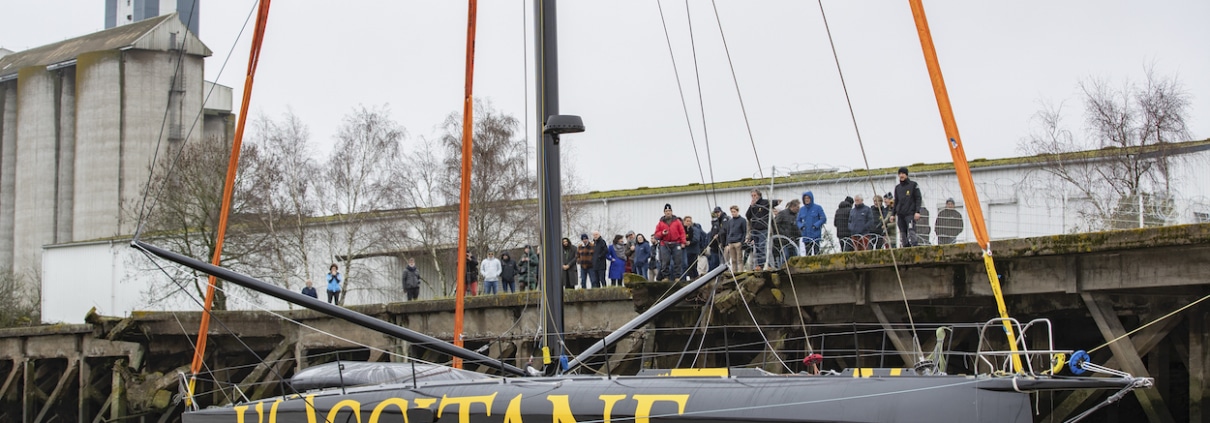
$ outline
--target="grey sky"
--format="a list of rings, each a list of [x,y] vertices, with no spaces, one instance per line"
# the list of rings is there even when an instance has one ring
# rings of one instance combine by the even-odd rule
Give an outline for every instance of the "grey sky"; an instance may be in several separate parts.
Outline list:
[[[970,2],[933,0],[924,3],[969,159],[1013,156],[1041,101],[1064,102],[1070,128],[1083,128],[1076,83],[1087,77],[1142,81],[1145,65],[1153,64],[1159,75],[1178,75],[1193,98],[1191,130],[1196,139],[1210,136],[1210,25],[1210,3],[1203,0]],[[253,97],[252,114],[279,115],[289,107],[310,126],[317,155],[327,156],[338,121],[354,106],[389,103],[394,117],[409,130],[408,144],[437,135],[435,125],[461,105],[466,3],[462,1],[420,2],[329,2],[293,0],[274,3]],[[572,146],[572,164],[587,190],[598,190],[702,182],[655,1],[563,1],[559,6],[562,113],[582,115],[589,132],[564,138]],[[721,1],[717,4],[763,168],[862,167],[860,154],[816,2],[806,1]],[[950,160],[907,1],[831,1],[824,2],[871,166],[881,167]],[[752,177],[759,174],[709,1],[692,0],[690,6],[715,181]],[[480,1],[476,69],[476,97],[490,99],[497,108],[520,116],[525,104],[524,90],[533,44],[523,38],[522,15],[531,9],[520,0]],[[102,0],[19,1],[0,0],[0,46],[18,51],[102,29]],[[210,1],[201,3],[201,39],[216,53],[207,62],[207,78],[241,90],[252,24],[237,45],[222,76],[217,73],[253,4],[249,0]],[[663,7],[706,181],[711,180],[684,2],[664,1]]]

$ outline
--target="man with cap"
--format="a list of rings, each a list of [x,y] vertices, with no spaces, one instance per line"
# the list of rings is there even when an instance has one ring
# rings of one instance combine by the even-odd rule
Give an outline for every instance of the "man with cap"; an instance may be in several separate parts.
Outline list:
[[[909,179],[909,169],[901,166],[898,171],[899,184],[895,186],[894,195],[893,214],[892,219],[897,222],[901,242],[899,246],[904,247],[916,246],[918,242],[916,231],[916,223],[920,216],[920,208],[923,204],[922,197],[916,182]]]
[[[708,246],[710,250],[708,256],[708,265],[709,269],[713,269],[717,267],[721,264],[721,255],[725,245],[726,234],[724,233],[726,222],[730,219],[721,207],[716,206],[711,214],[711,229],[708,235],[709,242]]]
[[[670,204],[665,204],[662,216],[652,237],[658,244],[659,248],[661,275],[666,273],[668,279],[675,280],[680,277],[685,268],[684,258],[682,250],[686,240],[685,232],[680,218],[674,215]]]
[[[939,245],[953,244],[957,236],[962,232],[964,223],[961,214],[956,210],[956,206],[953,198],[948,198],[945,204],[945,208],[938,212],[935,225]]]

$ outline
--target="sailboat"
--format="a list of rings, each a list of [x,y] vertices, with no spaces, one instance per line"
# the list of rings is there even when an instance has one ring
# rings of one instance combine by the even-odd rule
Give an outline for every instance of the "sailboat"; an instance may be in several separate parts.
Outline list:
[[[184,412],[183,421],[190,423],[225,422],[421,422],[446,421],[473,422],[692,421],[715,422],[840,422],[960,421],[1023,422],[1033,421],[1031,393],[1057,390],[1102,389],[1117,391],[1103,405],[1120,398],[1133,389],[1149,387],[1152,381],[1092,364],[1085,353],[1055,350],[1053,343],[1039,350],[1025,333],[1050,332],[1045,318],[1023,323],[1004,315],[981,324],[982,333],[1005,333],[1008,350],[977,351],[973,357],[994,370],[978,375],[946,375],[943,352],[921,358],[912,368],[813,371],[782,375],[742,368],[654,370],[631,376],[578,375],[578,371],[618,340],[651,321],[659,313],[710,284],[719,284],[727,267],[725,263],[688,284],[575,357],[567,358],[559,336],[562,332],[561,295],[554,259],[543,262],[544,295],[547,337],[541,361],[522,368],[405,328],[265,283],[209,263],[177,254],[136,239],[134,247],[228,281],[449,355],[459,361],[494,368],[499,375],[487,375],[445,366],[410,363],[331,363],[300,372],[289,382],[294,393],[266,399]],[[544,117],[544,136],[540,148],[543,257],[557,257],[559,234],[558,143],[560,134],[584,130],[579,117],[558,115],[554,27],[555,0],[535,1],[538,28],[540,96],[538,115]],[[1093,371],[1111,377],[1058,376],[1065,368],[1077,374]],[[960,153],[961,145],[955,133],[946,135]],[[807,356],[807,366],[818,366],[818,356]]]

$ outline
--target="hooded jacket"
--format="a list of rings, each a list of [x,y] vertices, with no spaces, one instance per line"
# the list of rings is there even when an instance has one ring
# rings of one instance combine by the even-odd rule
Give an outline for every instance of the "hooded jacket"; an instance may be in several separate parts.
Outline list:
[[[803,202],[797,215],[796,223],[801,232],[801,237],[816,240],[822,237],[822,228],[827,223],[826,213],[821,206],[814,201],[814,197],[812,191],[805,191],[802,196]],[[809,198],[810,204],[806,204]]]
[[[511,258],[508,254],[503,254],[499,262],[501,267],[500,280],[504,282],[514,282],[517,271],[516,263]]]
[[[686,253],[695,256],[701,253],[708,239],[706,234],[701,225],[695,222],[689,227],[684,227],[688,244],[685,248]]]
[[[413,266],[409,266],[403,271],[402,284],[403,288],[407,289],[412,288],[420,288],[420,276],[417,268]]]
[[[847,238],[853,234],[850,228],[850,213],[853,208],[854,200],[850,197],[846,197],[845,200],[841,201],[833,219],[837,237],[841,239]]]
[[[725,246],[726,238],[725,226],[730,217],[719,209],[718,217],[712,217],[712,228],[708,234],[709,246],[712,252],[721,253]]]

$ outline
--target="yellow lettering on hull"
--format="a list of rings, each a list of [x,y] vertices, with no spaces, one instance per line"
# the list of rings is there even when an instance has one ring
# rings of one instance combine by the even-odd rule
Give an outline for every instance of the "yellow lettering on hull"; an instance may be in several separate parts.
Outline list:
[[[480,403],[485,405],[486,409],[486,415],[491,417],[491,408],[493,400],[498,394],[498,392],[490,395],[480,396],[456,397],[451,397],[443,396],[436,415],[437,418],[441,418],[443,412],[447,405],[458,405],[459,409],[459,423],[470,423],[470,408],[472,404]]]
[[[635,413],[635,423],[649,423],[650,412],[655,402],[663,401],[674,402],[678,405],[678,415],[683,415],[684,411],[689,395],[645,395],[637,394],[632,397],[637,403]]]
[[[506,410],[506,413],[504,417],[503,423],[523,423],[523,418],[521,412],[521,406],[522,394],[518,394],[515,398],[511,400]]]
[[[617,402],[626,398],[626,395],[622,394],[615,395],[600,395],[599,398],[604,402],[603,423],[611,423],[612,411],[614,406]]]

